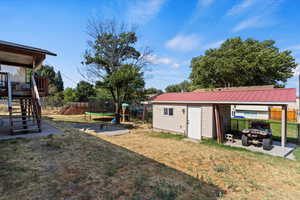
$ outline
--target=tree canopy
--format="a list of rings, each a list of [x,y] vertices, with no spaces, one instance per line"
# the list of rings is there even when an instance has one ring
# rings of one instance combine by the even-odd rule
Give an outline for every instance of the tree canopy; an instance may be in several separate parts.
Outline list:
[[[163,91],[159,89],[155,88],[151,87],[153,88],[144,89],[146,90],[144,91],[146,95],[149,94],[147,95],[152,94],[159,94],[163,93]]]
[[[77,85],[75,92],[76,92],[76,96],[78,100],[78,101],[82,102],[86,102],[90,99],[88,98],[96,95],[95,89],[93,85],[85,81],[80,81]]]
[[[118,23],[114,21],[91,21],[89,24],[88,32],[92,40],[88,42],[89,48],[85,53],[82,71],[83,76],[93,79],[96,83],[96,87],[105,89],[110,92],[116,107],[116,112],[119,113],[121,103],[129,101],[138,95],[144,87],[143,68],[147,63],[145,57],[149,53],[146,51],[142,53],[136,48],[138,39],[134,30],[128,29],[126,25]]]
[[[249,38],[250,39],[243,40],[239,37],[235,38],[229,39],[222,44],[220,48],[207,50],[204,56],[196,57],[192,59],[191,64],[192,71],[190,77],[194,86],[203,87],[245,86],[260,85],[274,85],[281,88],[286,83],[287,79],[293,76],[293,72],[297,65],[294,58],[291,55],[291,51],[280,51],[275,45],[275,41],[271,40],[260,41]]]
[[[74,102],[78,101],[77,95],[76,93],[76,89],[70,88],[66,88],[63,93],[64,97],[64,101],[65,103],[70,102]]]
[[[165,90],[167,92],[187,92],[191,91],[191,84],[190,82],[185,80],[185,81],[182,82],[178,84],[173,84],[166,87]]]
[[[44,77],[48,77],[47,78],[49,82],[49,93],[52,95],[58,92],[62,92],[64,90],[64,86],[63,79],[62,79],[60,71],[59,71],[56,73],[53,66],[47,65],[43,65],[42,68],[37,70],[37,74]]]

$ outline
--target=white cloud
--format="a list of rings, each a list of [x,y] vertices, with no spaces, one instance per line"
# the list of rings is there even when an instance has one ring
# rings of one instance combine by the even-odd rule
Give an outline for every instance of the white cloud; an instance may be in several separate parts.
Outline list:
[[[300,45],[294,45],[296,46],[292,46],[286,49],[294,51],[299,51],[300,49]]]
[[[221,40],[219,41],[207,44],[203,46],[203,49],[207,50],[208,49],[216,48],[220,47],[220,46],[224,41],[225,40]]]
[[[235,15],[243,13],[247,13],[248,18],[245,19],[235,26],[231,31],[235,32],[250,28],[259,28],[278,23],[278,22],[275,17],[274,14],[279,7],[279,5],[284,1],[282,0],[244,0],[239,4],[238,4],[232,8],[227,12],[227,15]]]
[[[259,1],[255,0],[243,0],[243,1],[236,5],[231,8],[227,13],[227,15],[235,15],[247,10],[248,9],[254,5]],[[267,1],[269,0],[265,0]],[[262,3],[261,1],[260,3]]]
[[[150,55],[146,57],[146,60],[151,63],[157,65],[161,64],[166,65],[167,65],[171,66],[175,68],[179,68],[180,66],[181,65],[177,62],[176,62],[170,58],[166,57],[161,58],[156,55]]]
[[[198,0],[198,5],[204,7],[211,5],[214,1],[215,0]]]
[[[179,51],[186,52],[194,50],[198,48],[199,48],[200,44],[202,39],[198,36],[194,34],[187,35],[179,34],[173,38],[166,42],[165,46],[170,49]]]
[[[157,15],[166,1],[167,0],[140,0],[134,2],[136,3],[129,7],[128,14],[128,20],[133,23],[141,24],[145,24]]]
[[[264,20],[263,20],[261,16],[255,16],[250,18],[249,18],[242,21],[238,24],[232,29],[233,32],[237,32],[245,29],[254,28],[258,28],[263,27],[269,24]]]

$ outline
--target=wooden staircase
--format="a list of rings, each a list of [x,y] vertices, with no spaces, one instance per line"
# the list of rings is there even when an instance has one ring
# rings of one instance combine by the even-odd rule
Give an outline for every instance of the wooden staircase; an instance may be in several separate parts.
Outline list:
[[[32,98],[24,97],[25,98],[20,98],[16,99],[12,102],[12,106],[9,110],[10,122],[10,126],[11,134],[25,133],[32,132],[41,132],[40,121],[37,109],[32,100]]]
[[[41,107],[39,94],[35,80],[34,72],[33,72],[31,83],[31,95],[23,96],[14,96],[13,93],[10,80],[8,78],[8,106],[9,116],[10,130],[11,134],[16,134],[34,132],[41,132]]]

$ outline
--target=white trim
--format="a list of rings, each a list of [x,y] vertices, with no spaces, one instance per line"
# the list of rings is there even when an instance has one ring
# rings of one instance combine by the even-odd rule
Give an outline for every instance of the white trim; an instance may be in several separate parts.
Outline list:
[[[152,101],[152,103],[176,103],[193,104],[228,104],[235,105],[233,104],[240,105],[286,105],[290,103],[294,103],[293,101],[289,102],[247,102],[229,101]]]

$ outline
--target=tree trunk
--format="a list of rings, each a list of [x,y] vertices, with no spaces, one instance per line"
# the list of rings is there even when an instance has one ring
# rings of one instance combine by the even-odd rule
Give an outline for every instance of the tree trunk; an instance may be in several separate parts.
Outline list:
[[[119,111],[120,105],[119,107],[119,102],[118,91],[117,93],[117,97],[114,93],[113,88],[111,88],[109,89],[113,98],[113,102],[115,106],[115,115],[116,123],[120,123],[120,116]]]
[[[116,92],[117,92],[116,96],[116,100],[115,107],[116,108],[115,115],[116,123],[119,124],[120,122],[120,97],[119,90],[120,89],[116,88]]]

